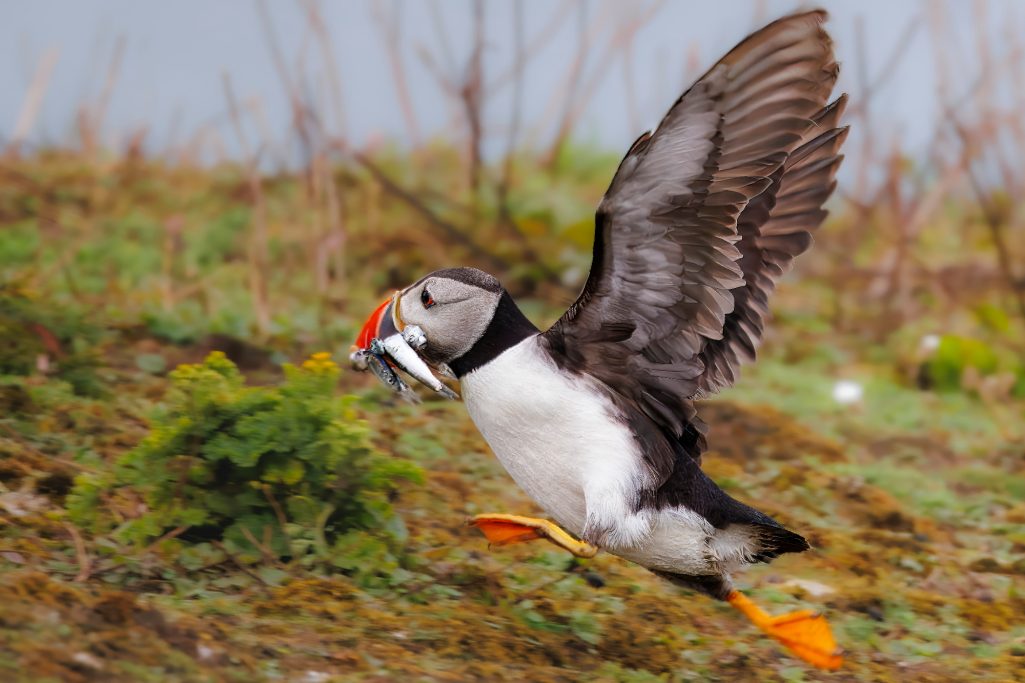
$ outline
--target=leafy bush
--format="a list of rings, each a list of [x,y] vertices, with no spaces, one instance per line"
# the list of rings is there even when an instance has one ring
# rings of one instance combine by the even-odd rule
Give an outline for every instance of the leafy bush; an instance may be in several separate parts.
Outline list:
[[[323,560],[346,570],[358,570],[363,560],[376,568],[393,561],[405,530],[388,500],[399,480],[421,481],[421,472],[411,463],[386,457],[371,446],[366,425],[355,417],[351,399],[334,397],[339,370],[326,354],[316,354],[299,367],[285,366],[286,379],[279,387],[247,387],[235,365],[219,352],[213,352],[202,364],[181,366],[171,373],[172,385],[165,408],[142,443],[120,459],[112,474],[79,476],[68,505],[72,520],[99,532],[112,527],[114,514],[128,519],[113,532],[120,540],[142,544],[178,528],[184,541],[220,543],[246,561],[257,561],[261,556],[290,557],[306,564]]]
[[[927,363],[928,375],[936,388],[942,391],[956,391],[961,389],[965,370],[971,368],[982,376],[992,375],[1000,369],[1000,359],[994,349],[982,341],[972,338],[953,335],[943,335],[934,353]]]

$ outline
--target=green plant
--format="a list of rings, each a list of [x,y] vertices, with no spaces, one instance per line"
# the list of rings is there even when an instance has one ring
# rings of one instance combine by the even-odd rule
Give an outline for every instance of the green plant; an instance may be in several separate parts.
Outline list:
[[[249,562],[269,557],[298,559],[305,563],[325,561],[350,572],[392,565],[405,529],[389,502],[399,480],[421,481],[420,470],[409,462],[386,457],[371,446],[366,425],[355,416],[351,398],[336,398],[334,389],[340,371],[327,354],[316,354],[299,367],[285,366],[286,380],[278,387],[248,387],[235,365],[219,352],[211,353],[202,364],[180,366],[170,374],[172,385],[164,410],[156,417],[151,432],[137,447],[122,457],[111,474],[79,476],[67,506],[73,521],[99,532],[114,522],[105,510],[113,508],[129,519],[113,532],[120,540],[143,544],[176,528],[184,541],[213,541]],[[143,499],[142,513],[124,512],[126,502]]]
[[[972,338],[953,335],[943,335],[932,358],[928,361],[928,371],[937,389],[945,391],[956,391],[961,389],[965,368],[974,368],[981,376],[989,375],[998,371],[1000,363],[998,356],[992,348],[982,341]]]
[[[96,372],[100,365],[99,356],[96,347],[102,335],[100,328],[68,308],[31,296],[16,285],[0,283],[0,375],[30,375],[37,371],[44,371],[69,383],[77,395],[95,397],[104,395],[104,388]]]

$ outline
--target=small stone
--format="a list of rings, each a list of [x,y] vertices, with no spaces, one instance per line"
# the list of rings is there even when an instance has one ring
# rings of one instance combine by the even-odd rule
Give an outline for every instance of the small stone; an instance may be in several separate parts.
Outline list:
[[[821,597],[825,595],[831,594],[836,592],[834,588],[825,584],[811,580],[796,578],[786,580],[780,585],[798,588],[813,597]]]
[[[72,660],[76,663],[87,668],[98,671],[103,669],[103,664],[97,657],[87,652],[82,651],[72,655]]]
[[[305,672],[303,679],[306,683],[322,683],[330,678],[330,674],[325,672],[310,670]]]

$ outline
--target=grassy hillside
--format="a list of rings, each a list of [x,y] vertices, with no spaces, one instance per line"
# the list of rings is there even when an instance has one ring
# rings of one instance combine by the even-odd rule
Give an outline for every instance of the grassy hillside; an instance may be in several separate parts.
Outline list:
[[[356,327],[384,293],[438,267],[470,263],[497,272],[537,323],[552,321],[573,296],[588,267],[592,210],[616,159],[574,147],[546,168],[518,158],[508,188],[472,190],[463,178],[455,152],[434,148],[296,176],[254,177],[237,168],[177,169],[141,159],[92,160],[57,152],[0,165],[0,678],[12,681],[160,681],[507,680],[556,681],[825,680],[786,654],[726,606],[672,587],[608,554],[583,562],[537,544],[492,550],[463,520],[478,511],[539,512],[503,471],[459,405],[428,398],[422,406],[405,406],[343,362]],[[815,550],[748,571],[737,583],[774,612],[806,606],[825,611],[848,657],[835,681],[1015,680],[1025,677],[1025,399],[1020,326],[997,282],[980,217],[954,200],[914,249],[931,272],[912,268],[894,290],[876,268],[891,252],[885,206],[870,214],[839,210],[774,301],[775,320],[758,364],[746,369],[740,384],[701,409],[712,430],[704,468],[732,495],[759,507],[809,538]],[[855,382],[864,393],[851,403],[835,400],[839,381]]]

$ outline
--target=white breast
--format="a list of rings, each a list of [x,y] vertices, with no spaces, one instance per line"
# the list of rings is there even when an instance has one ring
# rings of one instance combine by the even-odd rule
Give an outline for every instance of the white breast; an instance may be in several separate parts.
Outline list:
[[[538,344],[538,337],[530,337],[461,379],[462,395],[472,419],[510,475],[559,525],[581,537],[586,522],[601,533],[588,539],[608,551],[652,569],[695,575],[726,572],[741,566],[753,551],[752,539],[745,530],[730,526],[723,530],[716,529],[704,518],[683,506],[657,510],[637,509],[637,491],[651,483],[637,444],[627,426],[618,419],[617,410],[593,380],[561,371]]]
[[[464,377],[461,384],[463,399],[471,417],[503,465],[519,486],[562,526],[577,535],[583,531],[589,498],[593,515],[597,492],[607,491],[613,495],[603,496],[611,504],[630,499],[644,476],[636,444],[625,425],[617,421],[612,403],[583,378],[561,371],[539,346],[537,337],[530,337]],[[629,513],[610,509],[608,513],[622,516]]]

